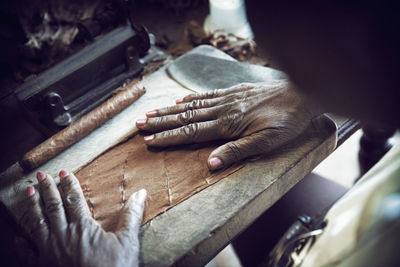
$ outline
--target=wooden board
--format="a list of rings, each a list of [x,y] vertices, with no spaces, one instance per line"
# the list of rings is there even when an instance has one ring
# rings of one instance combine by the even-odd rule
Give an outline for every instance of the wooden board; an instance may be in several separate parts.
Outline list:
[[[221,250],[238,234],[242,231],[315,167],[322,160],[334,150],[336,142],[336,126],[328,117],[323,117],[316,122],[317,128],[312,126],[300,137],[290,144],[282,148],[274,154],[252,162],[247,163],[245,167],[226,178],[200,192],[144,225],[141,230],[141,265],[146,266],[168,266],[174,264],[178,266],[203,266]],[[273,229],[265,229],[265,231],[273,231]]]
[[[141,249],[140,260],[142,265],[151,266],[167,266],[173,264],[195,266],[203,265],[229,242],[236,235],[253,221],[328,155],[333,151],[336,143],[336,129],[334,123],[326,117],[322,117],[303,134],[292,143],[265,157],[249,163],[239,171],[198,193],[152,220],[141,228]],[[190,92],[168,77],[166,71],[166,66],[144,79],[143,84],[148,92],[140,99],[104,125],[40,168],[43,172],[51,173],[55,178],[60,169],[75,171],[100,154],[111,141],[119,139],[132,129],[136,119],[144,116],[144,112],[159,107],[174,104],[174,100],[182,97]],[[15,164],[0,175],[0,199],[17,218],[21,215],[18,206],[19,201],[26,196],[26,186],[36,184],[35,171],[24,175],[19,165]],[[202,47],[201,53],[209,55],[219,55],[220,51]]]

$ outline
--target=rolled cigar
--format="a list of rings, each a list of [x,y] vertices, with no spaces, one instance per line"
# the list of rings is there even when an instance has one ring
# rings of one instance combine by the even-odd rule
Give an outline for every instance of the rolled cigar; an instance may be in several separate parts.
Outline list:
[[[95,109],[90,112],[74,123],[54,135],[42,143],[25,154],[19,162],[24,171],[27,172],[37,168],[59,154],[66,149],[85,137],[120,112],[139,98],[145,93],[145,87],[138,87],[138,82],[133,82]]]

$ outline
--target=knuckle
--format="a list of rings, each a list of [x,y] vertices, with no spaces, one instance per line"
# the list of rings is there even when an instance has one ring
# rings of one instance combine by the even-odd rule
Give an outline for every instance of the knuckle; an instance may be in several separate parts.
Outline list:
[[[67,194],[65,198],[65,204],[69,206],[76,206],[80,204],[82,199],[81,200],[80,194],[79,194],[76,192],[71,192]]]
[[[216,89],[206,92],[205,98],[212,98],[216,96],[217,95],[218,95],[219,90],[217,89]]]
[[[190,109],[186,111],[182,113],[181,112],[178,116],[178,119],[181,123],[182,125],[186,125],[192,122],[196,114],[196,111]]]
[[[166,139],[172,136],[172,133],[169,129],[168,131],[164,131],[160,133],[161,137],[161,139]]]
[[[251,91],[247,90],[249,91],[243,91],[240,96],[240,100],[243,101],[247,101],[250,96],[252,96],[252,91],[250,90]]]
[[[188,110],[192,110],[201,108],[205,106],[205,101],[201,99],[195,99],[197,100],[193,100],[185,105],[185,109]]]
[[[181,128],[181,132],[186,136],[192,138],[194,138],[196,135],[198,131],[199,125],[197,123],[193,123],[185,126]]]
[[[166,122],[166,118],[165,116],[162,116],[154,118],[154,124],[157,125],[162,125]]]
[[[63,179],[61,179],[61,187],[63,191],[67,192],[74,189],[76,190],[78,182],[78,181],[70,176],[68,176]]]
[[[196,104],[198,109],[207,107],[208,106],[206,101],[202,99],[198,99],[200,100],[197,100]]]
[[[163,109],[159,109],[159,115],[168,114],[174,113],[176,108],[176,106],[167,106],[169,107],[165,107],[163,111]]]
[[[61,200],[54,198],[50,199],[46,202],[46,210],[47,214],[52,214],[57,213],[61,211],[63,207],[63,204]]]
[[[185,110],[192,110],[193,109],[192,105],[193,101],[190,102],[185,104]]]

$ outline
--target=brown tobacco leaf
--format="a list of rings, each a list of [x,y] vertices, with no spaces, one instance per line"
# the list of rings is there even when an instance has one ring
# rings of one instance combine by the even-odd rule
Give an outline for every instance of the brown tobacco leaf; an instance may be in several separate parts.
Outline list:
[[[148,191],[148,196],[143,221],[145,223],[154,217],[214,183],[240,169],[243,165],[237,166],[213,174],[208,170],[207,163],[208,156],[218,145],[196,145],[154,150],[150,150],[144,143],[142,136],[138,135],[127,141],[117,146],[100,156],[77,172],[76,175],[80,182],[93,216],[106,230],[113,230],[117,222],[119,213],[124,204],[132,193],[144,188]]]

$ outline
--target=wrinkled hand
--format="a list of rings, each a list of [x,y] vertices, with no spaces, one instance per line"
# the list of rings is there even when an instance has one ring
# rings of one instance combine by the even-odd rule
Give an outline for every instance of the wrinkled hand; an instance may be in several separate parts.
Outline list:
[[[270,151],[280,146],[296,136],[304,130],[313,118],[319,115],[306,104],[304,99],[294,90],[290,88],[287,81],[282,80],[274,82],[251,84],[247,83],[238,85],[230,88],[213,90],[205,93],[191,94],[177,101],[177,105],[151,111],[146,113],[147,118],[138,120],[136,124],[138,128],[155,134],[144,137],[146,143],[150,146],[165,146],[222,139],[235,139],[214,150],[210,155],[208,161],[209,168],[213,170],[228,166],[250,156],[259,155]]]
[[[121,214],[116,232],[105,232],[102,228],[92,217],[78,181],[74,175],[61,170],[60,175],[60,188],[58,189],[52,177],[41,172],[37,173],[39,193],[35,193],[35,187],[28,187],[28,195],[25,205],[26,209],[20,221],[21,226],[26,232],[36,247],[39,266],[138,266],[139,243],[138,236],[147,192],[143,189],[137,192],[130,197]]]

